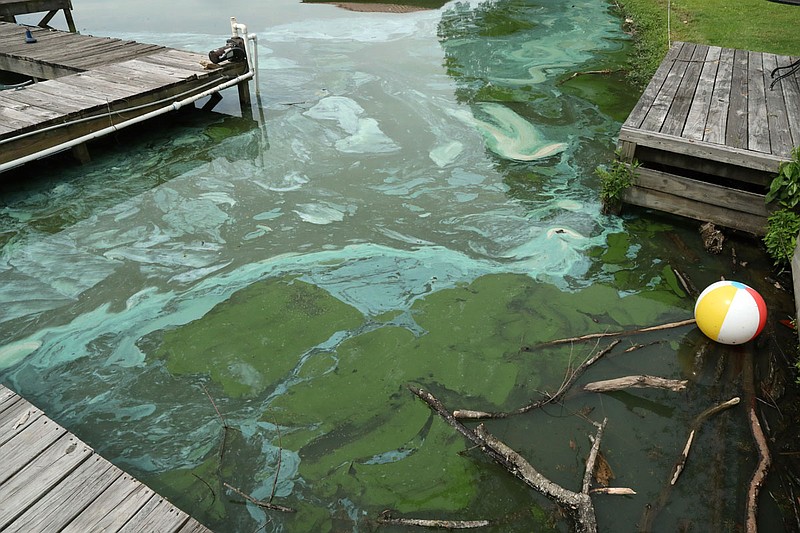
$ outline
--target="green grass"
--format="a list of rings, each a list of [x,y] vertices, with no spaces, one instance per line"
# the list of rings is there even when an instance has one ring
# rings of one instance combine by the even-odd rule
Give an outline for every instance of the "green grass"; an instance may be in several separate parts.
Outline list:
[[[673,41],[681,41],[789,55],[800,55],[800,32],[796,31],[800,13],[800,6],[778,3],[765,0],[676,0],[671,2],[669,38]],[[667,0],[618,0],[624,17],[632,21],[630,28],[636,38],[636,48],[632,61],[631,78],[641,85],[645,84],[656,70],[668,47],[667,14]]]

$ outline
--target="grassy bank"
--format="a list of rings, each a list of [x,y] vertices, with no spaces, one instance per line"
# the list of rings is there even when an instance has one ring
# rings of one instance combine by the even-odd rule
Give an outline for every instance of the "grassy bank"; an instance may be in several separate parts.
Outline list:
[[[789,55],[800,55],[800,32],[796,32],[796,24],[800,17],[800,6],[761,0],[675,0],[671,2],[669,31],[668,35],[667,0],[617,0],[637,39],[636,50],[633,60],[632,78],[639,84],[645,84],[655,71],[667,50],[669,37],[673,41],[681,41]]]

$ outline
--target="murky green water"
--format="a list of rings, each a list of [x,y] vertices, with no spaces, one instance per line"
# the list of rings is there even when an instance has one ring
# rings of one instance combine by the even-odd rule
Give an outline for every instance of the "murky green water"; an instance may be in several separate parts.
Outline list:
[[[625,61],[627,39],[606,2],[506,1],[448,4],[440,10],[395,14],[353,13],[326,6],[276,2],[268,22],[246,13],[198,14],[199,27],[222,26],[216,35],[176,31],[143,15],[124,26],[104,26],[103,6],[85,16],[98,22],[96,32],[206,51],[224,40],[228,15],[236,15],[259,35],[262,99],[256,104],[255,121],[230,116],[238,113],[234,91],[219,108],[224,115],[171,116],[169,122],[121,135],[84,167],[49,162],[10,175],[15,181],[1,185],[0,242],[0,380],[35,402],[102,453],[150,484],[217,531],[372,531],[372,521],[386,507],[418,517],[499,521],[490,531],[534,531],[566,528],[547,501],[471,452],[464,454],[464,441],[405,390],[410,383],[434,390],[451,408],[511,409],[556,389],[569,365],[584,359],[595,345],[536,349],[538,342],[585,333],[621,330],[691,317],[692,304],[673,277],[669,265],[684,267],[699,285],[734,275],[762,290],[770,305],[787,305],[753,268],[732,272],[730,258],[704,255],[690,223],[632,212],[623,219],[601,215],[593,169],[613,156],[614,138],[637,94],[620,76],[580,76],[564,82],[573,72],[616,68]],[[560,484],[578,488],[593,427],[575,413],[609,419],[603,450],[616,475],[614,485],[634,487],[638,496],[595,498],[602,531],[636,531],[647,505],[656,500],[685,441],[687,423],[712,403],[739,393],[736,349],[697,354],[702,337],[691,327],[624,341],[646,343],[646,348],[623,354],[622,346],[590,372],[589,381],[640,373],[691,379],[688,393],[647,391],[600,396],[576,395],[561,405],[489,426]],[[744,484],[753,462],[742,411],[723,415],[709,426],[689,468],[653,527],[665,531],[730,529],[740,519],[741,501],[736,489]],[[294,516],[263,512],[222,488],[223,482],[298,509]],[[760,252],[749,240],[735,243],[739,259],[764,267]],[[212,396],[230,428],[225,431],[203,388]]]

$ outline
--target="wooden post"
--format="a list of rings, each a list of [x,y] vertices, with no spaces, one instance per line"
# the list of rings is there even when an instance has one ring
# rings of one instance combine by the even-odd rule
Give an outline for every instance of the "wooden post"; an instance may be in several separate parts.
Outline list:
[[[245,80],[237,84],[240,106],[243,117],[247,117],[252,118],[251,97],[250,98],[249,81]]]
[[[73,33],[77,33],[77,31],[73,17],[70,9],[64,7],[64,14],[68,27],[69,31]]]
[[[627,141],[620,141],[619,149],[622,160],[629,163],[633,161],[634,156],[637,144]]]
[[[72,147],[72,151],[73,157],[77,160],[82,164],[86,164],[91,161],[91,157],[85,142]]]

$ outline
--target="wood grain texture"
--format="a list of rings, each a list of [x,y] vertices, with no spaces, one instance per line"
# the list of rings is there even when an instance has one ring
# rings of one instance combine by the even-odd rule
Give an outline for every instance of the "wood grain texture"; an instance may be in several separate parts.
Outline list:
[[[3,467],[0,471],[0,530],[11,533],[74,532],[100,531],[209,533],[208,529],[165,499],[94,452],[92,448],[51,420],[34,406],[0,384],[0,463]]]

